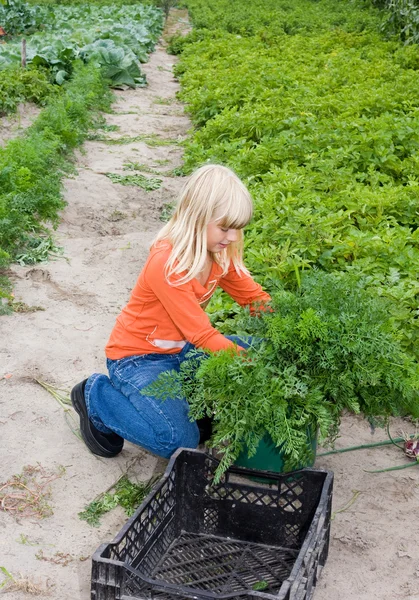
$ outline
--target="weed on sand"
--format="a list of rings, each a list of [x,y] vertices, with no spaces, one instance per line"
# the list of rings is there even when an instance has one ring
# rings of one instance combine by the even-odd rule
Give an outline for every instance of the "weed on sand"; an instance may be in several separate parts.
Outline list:
[[[175,203],[173,202],[169,202],[165,204],[164,204],[161,211],[159,218],[160,220],[164,222],[168,222],[172,216],[173,213],[175,208]]]
[[[158,476],[152,478],[146,482],[132,483],[125,473],[119,480],[104,492],[98,495],[90,504],[85,507],[85,510],[79,513],[79,517],[84,520],[90,525],[96,527],[100,526],[100,518],[105,514],[117,506],[121,506],[129,517],[135,510],[149,493]]]
[[[40,596],[44,597],[49,595],[51,587],[52,587],[49,581],[45,582],[39,582],[27,576],[20,574],[17,576],[12,575],[4,566],[0,566],[0,571],[3,576],[3,580],[0,584],[0,588],[5,592],[20,592],[26,595]]]
[[[75,556],[71,554],[58,551],[50,556],[45,555],[41,548],[35,555],[36,559],[42,561],[47,562],[58,565],[66,566],[72,562],[77,561],[83,562],[91,557],[88,556]]]
[[[68,391],[58,388],[53,385],[39,379],[32,380],[37,383],[52,395],[59,404],[64,411],[64,417],[73,434],[81,440],[81,435],[79,429],[78,422],[74,416],[73,411],[71,407],[72,406],[69,393]]]
[[[101,141],[111,145],[121,145],[139,142],[143,142],[150,147],[154,147],[174,145],[178,145],[180,143],[178,139],[172,138],[164,138],[155,134],[143,134],[136,136],[121,136],[117,138],[110,138],[101,134],[95,134],[88,139],[93,139],[96,141]]]
[[[163,180],[156,178],[148,178],[143,175],[139,174],[133,175],[123,175],[112,173],[106,173],[106,175],[113,183],[117,183],[126,186],[133,186],[140,187],[146,191],[151,191],[156,190],[160,188]]]
[[[177,101],[175,97],[166,97],[168,98],[162,97],[156,97],[153,101],[154,104],[165,105],[170,105]]]
[[[164,171],[158,170],[143,163],[140,163],[133,161],[124,163],[123,168],[125,170],[136,171],[140,171],[152,174],[159,176],[168,177],[173,177],[184,176],[184,173],[182,167],[176,167],[172,169]]]
[[[62,467],[55,472],[48,471],[38,464],[36,466],[28,465],[23,467],[21,474],[14,475],[5,482],[0,485],[0,510],[20,518],[25,518],[36,517],[42,519],[50,516],[54,513],[49,503],[51,496],[51,490],[49,486],[52,482],[63,475],[64,471]]]

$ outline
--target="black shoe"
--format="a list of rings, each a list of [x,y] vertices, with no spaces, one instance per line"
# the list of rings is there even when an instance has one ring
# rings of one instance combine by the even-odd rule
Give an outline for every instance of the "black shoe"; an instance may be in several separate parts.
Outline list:
[[[75,385],[71,392],[71,401],[73,406],[80,418],[80,430],[82,438],[86,445],[93,454],[107,458],[114,457],[120,453],[124,444],[124,439],[115,433],[107,434],[100,432],[89,419],[84,394],[84,390],[87,379]]]

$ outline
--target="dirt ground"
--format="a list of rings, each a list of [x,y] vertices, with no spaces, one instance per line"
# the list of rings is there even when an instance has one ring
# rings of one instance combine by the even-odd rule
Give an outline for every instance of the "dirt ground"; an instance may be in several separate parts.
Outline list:
[[[65,251],[62,258],[30,267],[13,266],[11,270],[16,300],[43,310],[15,313],[0,319],[0,434],[3,447],[0,480],[4,483],[28,467],[51,494],[48,501],[52,514],[46,517],[17,515],[4,504],[0,509],[1,553],[0,564],[15,580],[0,590],[8,600],[21,600],[33,594],[52,600],[89,600],[91,556],[101,543],[112,539],[127,519],[121,508],[115,509],[103,517],[99,528],[90,527],[77,513],[127,471],[133,480],[144,481],[164,470],[166,462],[127,442],[121,455],[109,461],[92,455],[70,428],[72,411],[67,412],[37,380],[67,391],[77,382],[96,371],[105,372],[104,347],[119,309],[124,305],[146,257],[151,240],[162,224],[160,217],[163,206],[175,198],[183,182],[181,177],[163,176],[161,189],[150,192],[113,183],[104,173],[128,174],[123,164],[137,162],[165,172],[182,165],[182,148],[176,143],[187,135],[190,123],[175,95],[179,87],[171,72],[175,59],[166,53],[163,41],[143,67],[149,82],[148,88],[118,92],[112,114],[106,115],[107,125],[118,125],[118,130],[104,133],[110,138],[156,134],[167,141],[166,145],[151,145],[141,141],[112,145],[103,141],[87,141],[77,160],[78,175],[63,182],[67,203],[56,238]],[[372,474],[365,471],[409,462],[395,446],[383,447],[316,458],[316,467],[334,470],[335,478],[330,554],[314,595],[315,600],[419,600],[419,516],[419,468]],[[384,430],[373,431],[361,418],[344,417],[337,448],[388,439]],[[391,426],[392,435],[415,431],[411,424],[394,419]],[[172,23],[184,27],[185,14],[173,13]],[[0,571],[0,583],[6,580],[5,571]]]
[[[39,114],[41,109],[30,103],[25,103],[18,106],[15,114],[6,117],[0,118],[0,146],[4,146],[10,138],[11,139],[27,128],[36,118]]]

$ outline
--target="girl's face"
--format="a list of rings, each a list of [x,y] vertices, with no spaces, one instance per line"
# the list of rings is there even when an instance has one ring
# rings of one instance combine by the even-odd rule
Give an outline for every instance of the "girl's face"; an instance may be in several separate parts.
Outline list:
[[[213,253],[220,252],[224,249],[230,244],[237,241],[238,237],[238,230],[222,227],[215,221],[208,223],[207,230],[207,248],[209,252]]]

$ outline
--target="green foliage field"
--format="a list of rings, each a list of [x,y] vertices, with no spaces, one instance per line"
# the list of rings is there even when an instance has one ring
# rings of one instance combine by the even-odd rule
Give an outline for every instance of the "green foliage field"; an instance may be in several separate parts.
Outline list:
[[[32,102],[41,106],[45,104],[49,96],[58,92],[57,87],[52,85],[46,72],[35,69],[23,69],[19,67],[10,67],[1,71],[0,82],[0,117],[14,112],[19,104],[26,101]]]
[[[419,49],[417,45],[405,46],[397,39],[383,37],[384,13],[362,2],[296,0],[293,4],[285,0],[250,0],[245,3],[234,0],[187,0],[187,4],[196,28],[186,39],[173,39],[172,50],[182,54],[176,70],[182,85],[181,96],[197,128],[186,149],[186,170],[210,160],[231,166],[251,186],[257,213],[247,232],[247,262],[251,271],[269,289],[278,279],[293,289],[307,270],[315,267],[327,271],[355,272],[365,277],[370,291],[388,297],[397,307],[397,318],[405,346],[418,357],[419,237]],[[223,316],[216,303],[217,318]]]
[[[372,5],[385,9],[386,17],[383,27],[384,30],[399,35],[402,40],[407,44],[417,44],[419,41],[419,8],[417,0],[372,0]]]
[[[139,4],[130,6],[96,5],[83,5],[30,7],[37,15],[33,26],[39,29],[27,39],[27,61],[29,65],[50,70],[52,80],[60,85],[71,76],[73,61],[77,59],[93,63],[104,71],[104,76],[109,79],[114,87],[144,85],[145,79],[138,66],[138,61],[146,62],[148,53],[152,51],[163,27],[163,14],[157,7]],[[0,70],[20,63],[20,39],[10,40],[0,46]],[[4,16],[0,16],[0,25],[7,22],[7,17],[12,8],[3,8]],[[21,33],[28,28],[25,20],[21,22],[21,30],[16,26],[10,30],[12,34],[17,30]]]
[[[11,35],[22,33],[32,33],[40,27],[42,22],[42,12],[38,6],[33,6],[21,0],[3,0],[0,3],[0,25],[6,33],[6,34]]]
[[[30,5],[19,0],[9,0],[0,6],[0,25],[7,33],[0,47],[0,116],[14,111],[20,102],[31,101],[45,107],[36,121],[22,136],[11,141],[0,149],[0,269],[8,266],[11,261],[31,262],[55,248],[50,229],[58,224],[59,212],[64,206],[61,193],[61,180],[64,175],[73,170],[72,151],[88,137],[89,131],[98,119],[98,111],[110,109],[111,96],[109,87],[135,87],[146,83],[138,65],[139,61],[145,62],[160,35],[163,25],[163,12],[149,3],[132,5],[96,3],[67,5]],[[27,39],[27,69],[21,67],[21,34]],[[10,286],[4,276],[0,281],[0,298],[9,297]],[[7,305],[0,305],[3,311],[8,309]]]
[[[106,109],[110,107],[110,93],[106,82],[97,68],[79,63],[74,66],[73,78],[65,87],[63,93],[51,100],[35,123],[27,130],[26,134],[11,141],[0,150],[0,266],[5,266],[18,255],[23,253],[26,247],[33,245],[34,238],[47,231],[44,223],[53,225],[58,223],[58,212],[64,205],[61,195],[61,178],[73,168],[69,158],[71,151],[85,139],[95,116],[95,111]]]

